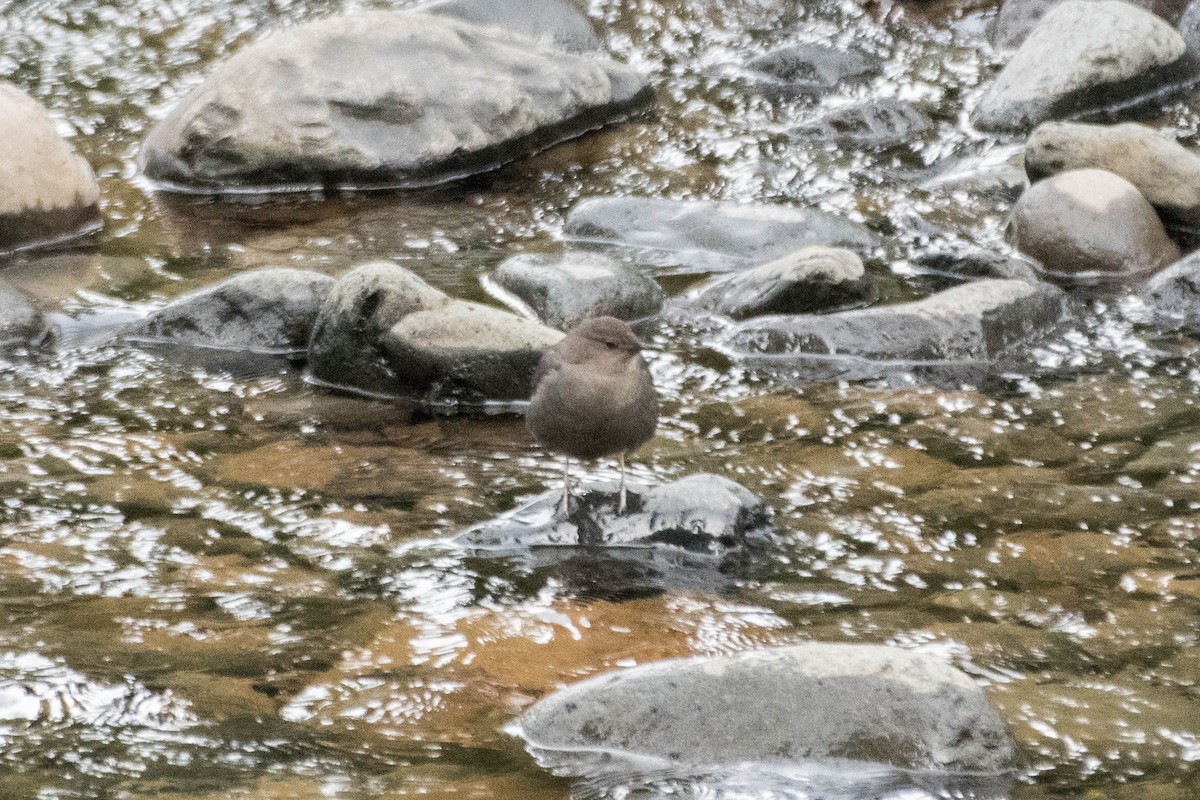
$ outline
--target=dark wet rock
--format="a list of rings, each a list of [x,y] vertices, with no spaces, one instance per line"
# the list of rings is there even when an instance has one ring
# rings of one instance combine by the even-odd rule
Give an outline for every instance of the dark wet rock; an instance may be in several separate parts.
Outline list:
[[[490,169],[625,116],[649,102],[649,91],[641,75],[609,59],[564,53],[495,27],[484,28],[442,16],[378,11],[320,19],[277,33],[239,52],[223,63],[152,130],[140,154],[144,174],[166,186],[216,191],[257,189],[276,190],[337,186],[418,186],[443,182]]]
[[[1058,324],[1064,316],[1066,298],[1059,288],[1043,283],[1031,284],[1023,281],[983,279],[955,287],[915,302],[823,315],[770,316],[742,323],[725,336],[721,345],[737,359],[753,362],[762,359],[771,362],[790,356],[846,357],[884,361],[924,362],[992,359]]]
[[[913,104],[899,100],[886,98],[836,109],[817,119],[793,129],[793,135],[818,138],[839,144],[870,148],[885,148],[906,143],[912,143],[933,126],[933,121]]]
[[[629,486],[627,513],[618,516],[616,487],[604,486],[587,491],[567,519],[560,512],[561,489],[549,490],[514,511],[466,530],[457,536],[455,542],[467,547],[500,554],[547,546],[622,547],[649,547],[666,545],[705,556],[718,555],[748,542],[761,541],[769,534],[770,509],[753,493],[729,479],[709,474],[697,474],[651,488]]]
[[[319,273],[287,268],[268,268],[238,275],[219,284],[180,297],[126,330],[127,338],[223,349],[283,353],[298,353],[306,350],[319,309],[335,283],[334,279]]]
[[[1174,262],[1179,258],[1179,248],[1168,236],[1159,218],[1146,198],[1128,181],[1112,173],[1095,169],[1064,172],[1034,184],[1019,200],[1012,211],[1008,232],[1011,243],[1023,253],[1039,262],[1047,276],[1064,283],[1083,285],[1143,276]]]
[[[755,268],[714,279],[702,287],[694,302],[699,307],[737,319],[769,314],[806,313],[837,310],[870,303],[874,296],[874,284],[857,255],[850,251],[837,248],[809,247]]]
[[[746,68],[760,89],[774,93],[815,95],[824,93],[851,79],[864,77],[878,68],[861,53],[822,45],[798,43],[780,47],[753,58],[746,63]]]
[[[11,84],[0,82],[0,139],[5,143],[0,152],[0,185],[5,189],[0,203],[0,252],[9,252],[58,242],[96,231],[101,223],[98,206],[99,188],[91,168],[58,134],[53,120],[37,102]]]
[[[993,279],[1018,280],[1037,284],[1041,279],[1034,265],[1025,259],[986,249],[968,245],[948,246],[928,249],[912,257],[911,264],[924,273],[964,280]]]
[[[996,16],[991,32],[991,40],[996,47],[1003,49],[1013,49],[1019,46],[1048,10],[1062,0],[1005,0]],[[1188,4],[1187,0],[1124,0],[1162,18],[1173,25],[1178,22]]]
[[[565,223],[564,236],[569,244],[613,247],[633,250],[638,260],[680,272],[724,271],[764,263],[808,246],[817,245],[846,248],[865,255],[874,245],[872,236],[863,226],[842,217],[816,210],[766,205],[745,205],[725,202],[689,201],[627,197],[585,199],[572,209]]]
[[[482,26],[502,27],[550,46],[572,53],[594,52],[602,49],[602,44],[591,21],[583,8],[570,0],[435,0],[419,7],[415,11],[451,17]]]
[[[1030,180],[1035,181],[1069,170],[1096,168],[1116,174],[1133,184],[1168,222],[1190,229],[1200,229],[1200,155],[1150,128],[1133,122],[1110,126],[1060,122],[1049,122],[1038,127],[1027,141],[1024,158],[1025,168]]]
[[[1117,0],[1063,0],[1048,11],[1002,70],[971,115],[971,123],[984,130],[1024,130],[1046,120],[1074,112],[1123,103],[1157,89],[1160,81],[1154,71],[1176,62],[1185,52],[1185,41],[1166,21],[1142,9]],[[1108,91],[1120,87],[1119,97]]]
[[[917,770],[998,774],[1012,769],[1012,744],[1003,720],[971,678],[934,656],[878,645],[846,644],[810,644],[725,656],[661,661],[600,675],[559,690],[530,707],[519,723],[529,750],[547,766],[561,764],[564,757],[589,751],[659,759],[684,764],[726,764],[748,761],[795,761],[851,759]]]
[[[373,263],[356,268],[338,280],[320,309],[309,347],[309,365],[314,378],[336,386],[385,395],[414,395],[433,400],[523,399],[529,396],[533,372],[544,350],[561,339],[562,333],[493,307],[450,298],[409,271],[390,263]]]
[[[46,320],[40,312],[34,308],[26,297],[5,282],[0,282],[0,348],[6,349],[25,346],[38,346],[46,340],[50,333],[50,328]]]
[[[1141,289],[1139,297],[1158,323],[1170,327],[1179,327],[1194,331],[1200,331],[1200,251],[1190,255],[1168,267],[1152,277]]]
[[[581,253],[568,253],[563,256],[550,256],[539,254],[523,254],[508,259],[500,264],[490,278],[500,287],[515,296],[525,304],[548,326],[565,331],[584,319],[602,316],[611,316],[626,320],[638,320],[658,314],[663,304],[663,291],[654,280],[619,262],[599,254]]]

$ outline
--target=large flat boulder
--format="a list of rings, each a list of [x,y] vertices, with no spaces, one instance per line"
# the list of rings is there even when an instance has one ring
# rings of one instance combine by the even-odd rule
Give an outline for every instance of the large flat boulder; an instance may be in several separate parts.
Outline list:
[[[727,656],[659,661],[595,677],[561,689],[533,705],[520,720],[520,731],[534,755],[549,762],[572,752],[613,753],[687,764],[727,764],[746,761],[770,762],[851,759],[915,770],[999,774],[1012,770],[1012,744],[1002,719],[971,678],[934,656],[885,646],[849,644],[809,644]]]
[[[1026,130],[1043,121],[1076,112],[1129,102],[1132,98],[1152,92],[1159,86],[1154,72],[1179,60],[1187,49],[1183,38],[1170,24],[1154,14],[1119,0],[1062,0],[1044,15],[1008,62],[971,114],[971,123],[984,130]]]
[[[443,15],[373,11],[316,20],[270,36],[225,60],[150,132],[139,158],[146,176],[166,187],[211,191],[290,190],[329,187],[428,186],[490,169],[625,116],[649,103],[651,93],[641,75],[607,58],[566,53],[498,27],[482,27]]]
[[[96,231],[100,228],[99,188],[91,168],[58,133],[54,122],[41,105],[11,84],[0,82],[0,139],[4,144],[0,151],[0,184],[4,189],[0,202],[0,253],[55,243]]]
[[[337,282],[320,308],[309,345],[309,366],[314,378],[331,385],[374,394],[416,397],[433,401],[517,400],[529,397],[533,373],[543,351],[563,337],[561,332],[493,307],[451,298],[402,267],[382,262],[356,267]]]
[[[1025,146],[1023,164],[1031,182],[1072,170],[1100,169],[1117,175],[1131,183],[1155,208],[1164,219],[1178,226],[1190,229],[1200,229],[1200,155],[1149,127],[1135,123],[1125,123],[1113,126],[1063,122],[1047,122],[1035,129]]]
[[[569,245],[613,248],[633,253],[634,259],[675,272],[726,271],[764,263],[807,246],[820,245],[846,248],[862,255],[870,251],[874,243],[872,235],[861,225],[843,217],[813,209],[706,201],[682,201],[652,198],[616,197],[585,199],[571,210],[564,225],[564,237]]]
[[[321,305],[335,283],[334,279],[319,273],[287,268],[267,268],[238,275],[214,286],[190,293],[174,300],[128,328],[124,334],[130,339],[210,348],[284,354],[300,354],[305,351]]]
[[[732,329],[721,342],[734,358],[747,361],[766,360],[773,363],[790,356],[811,356],[909,362],[972,361],[993,359],[1015,346],[1057,325],[1063,318],[1066,300],[1063,291],[1049,284],[1017,280],[983,279],[948,289],[919,301],[823,315],[781,315],[752,319]]]

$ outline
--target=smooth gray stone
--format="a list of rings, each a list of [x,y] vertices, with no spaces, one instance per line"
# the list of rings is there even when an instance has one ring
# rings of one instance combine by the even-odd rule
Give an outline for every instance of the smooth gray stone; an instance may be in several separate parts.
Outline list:
[[[858,256],[849,250],[823,247],[809,247],[752,269],[713,279],[703,286],[694,301],[697,306],[736,319],[741,319],[768,314],[807,313],[837,310],[870,303],[874,296],[874,285]]]
[[[317,380],[348,389],[391,396],[416,396],[433,402],[524,399],[529,396],[533,373],[543,351],[562,338],[562,333],[497,308],[451,298],[402,267],[383,262],[360,266],[341,277],[321,307],[309,345],[309,368]]]
[[[1012,210],[1008,229],[1010,241],[1019,251],[1040,263],[1045,275],[1063,283],[1081,285],[1145,275],[1175,262],[1180,254],[1178,246],[1170,239],[1152,206],[1132,184],[1113,173],[1096,169],[1066,171],[1036,183],[1020,198]]]
[[[59,242],[97,231],[100,227],[99,188],[92,169],[58,133],[54,122],[40,104],[11,84],[0,82],[0,186],[0,254]]]
[[[610,247],[632,250],[639,261],[680,273],[732,270],[769,261],[807,246],[820,245],[845,248],[864,255],[874,246],[873,236],[862,226],[842,217],[816,210],[767,205],[746,205],[726,202],[673,200],[629,197],[584,199],[570,211],[563,229],[567,244]]]
[[[372,11],[315,20],[270,36],[225,60],[150,132],[139,157],[144,174],[164,187],[210,191],[279,191],[336,187],[408,187],[430,185],[486,171],[623,117],[647,105],[652,95],[644,79],[628,67],[606,58],[568,54],[499,28],[478,26],[439,15]]]
[[[882,361],[923,362],[990,360],[1058,324],[1063,318],[1066,300],[1063,291],[1049,284],[1009,280],[983,279],[952,288],[919,301],[825,315],[797,315],[762,317],[740,324],[723,338],[721,345],[736,358],[750,362],[762,359],[772,362],[791,356],[849,357]]]
[[[435,0],[418,7],[415,11],[451,17],[482,26],[498,26],[536,40],[540,43],[573,53],[597,52],[604,47],[584,9],[570,0]]]
[[[886,98],[839,108],[792,130],[793,135],[814,137],[844,145],[853,145],[866,148],[885,148],[907,143],[914,144],[919,141],[919,137],[933,127],[933,121],[911,103],[890,98]]]
[[[754,493],[727,478],[709,474],[696,474],[652,488],[629,486],[627,513],[618,516],[615,486],[590,490],[583,495],[569,518],[563,518],[560,511],[561,489],[547,491],[517,509],[460,533],[454,540],[460,545],[500,554],[547,546],[650,547],[669,545],[702,555],[717,555],[753,540],[762,541],[769,532],[770,511]]]
[[[912,265],[930,274],[947,276],[959,280],[997,279],[1018,280],[1036,284],[1042,280],[1035,266],[1027,260],[1002,253],[975,247],[948,247],[920,252],[911,258]]]
[[[1009,50],[1017,48],[1050,8],[1062,0],[1004,0],[994,21],[991,31],[991,41],[996,47]],[[1124,0],[1134,5],[1141,7],[1174,25],[1178,22],[1188,4],[1188,0]]]
[[[1012,743],[1001,717],[972,679],[940,659],[917,652],[879,645],[818,643],[748,652],[737,655],[658,661],[597,676],[563,688],[534,704],[520,720],[520,731],[530,751],[542,762],[553,764],[564,754],[604,751],[686,764],[728,764],[746,761],[770,762],[851,759],[915,770],[1004,774],[1013,768]]]
[[[35,347],[44,343],[52,331],[45,317],[33,307],[27,298],[6,282],[0,281],[0,348],[9,349],[19,347]]]
[[[515,296],[533,311],[544,324],[565,331],[584,319],[610,315],[623,320],[638,320],[653,316],[662,309],[663,293],[657,282],[618,261],[599,254],[568,253],[564,255],[522,254],[503,261],[490,276],[496,285]]]
[[[748,61],[746,67],[759,88],[778,93],[813,95],[824,93],[851,79],[863,77],[875,71],[877,66],[860,53],[816,44],[798,43],[773,49]]]
[[[992,84],[971,115],[971,122],[981,130],[1025,130],[1039,123],[1075,109],[1076,104],[1087,108],[1113,100],[1102,89],[1121,84],[1133,95],[1156,89],[1153,80],[1141,88],[1127,83],[1178,60],[1185,52],[1185,41],[1166,21],[1140,8],[1118,0],[1063,0],[1045,14]]]
[[[240,274],[216,285],[179,297],[125,330],[126,338],[213,348],[271,353],[298,353],[306,350],[319,308],[335,284],[334,278],[319,273],[288,268],[268,268]]]
[[[1063,122],[1047,122],[1036,128],[1025,146],[1024,164],[1031,183],[1070,170],[1097,168],[1116,174],[1133,184],[1168,222],[1191,229],[1200,229],[1200,155],[1152,129],[1136,123],[1127,123],[1111,126]]]
[[[1200,252],[1191,254],[1151,277],[1139,292],[1139,297],[1158,323],[1165,327],[1184,328],[1193,331],[1200,331]]]

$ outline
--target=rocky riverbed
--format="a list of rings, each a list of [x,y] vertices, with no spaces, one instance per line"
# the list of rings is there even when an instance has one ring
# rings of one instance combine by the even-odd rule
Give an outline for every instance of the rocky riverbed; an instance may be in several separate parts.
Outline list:
[[[1179,2],[751,2],[720,0],[410,2],[14,0],[0,4],[0,176],[0,615],[0,797],[64,798],[724,797],[975,797],[1188,800],[1200,792],[1197,542],[1200,538],[1200,280],[1196,259],[1200,6]],[[587,503],[571,520],[552,518],[562,464],[532,445],[518,413],[536,357],[575,319],[600,312],[629,319],[645,341],[664,410],[657,435],[631,460],[632,514],[616,518],[608,502],[616,464],[589,467]]]

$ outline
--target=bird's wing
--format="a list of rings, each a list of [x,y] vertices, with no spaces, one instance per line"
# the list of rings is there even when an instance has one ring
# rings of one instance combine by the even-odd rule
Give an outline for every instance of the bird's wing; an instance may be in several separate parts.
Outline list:
[[[562,367],[563,360],[561,355],[553,346],[544,352],[535,370],[531,384],[534,390],[546,375],[556,371]]]

